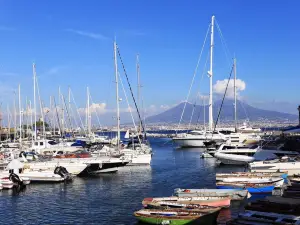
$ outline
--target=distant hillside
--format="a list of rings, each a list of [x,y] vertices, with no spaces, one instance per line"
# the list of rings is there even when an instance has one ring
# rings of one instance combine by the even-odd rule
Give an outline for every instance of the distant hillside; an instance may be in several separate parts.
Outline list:
[[[248,118],[252,121],[257,121],[266,119],[270,120],[285,121],[294,121],[298,119],[297,115],[279,112],[268,110],[259,109],[251,106],[241,101],[237,101],[237,116],[239,120],[243,120]],[[164,112],[154,116],[151,116],[146,119],[147,123],[177,123],[179,120],[185,103],[180,103],[180,104]],[[192,120],[193,123],[196,123],[196,121],[203,122],[204,118],[204,109],[205,107],[205,120],[208,121],[208,105],[204,106],[198,105],[194,106],[193,104],[187,103],[184,115],[183,116],[183,122],[189,123],[194,107],[194,112]],[[234,104],[233,100],[225,100],[222,109],[220,116],[221,121],[228,120],[234,120]],[[216,119],[221,105],[221,100],[217,100],[214,104],[213,108],[214,120]]]

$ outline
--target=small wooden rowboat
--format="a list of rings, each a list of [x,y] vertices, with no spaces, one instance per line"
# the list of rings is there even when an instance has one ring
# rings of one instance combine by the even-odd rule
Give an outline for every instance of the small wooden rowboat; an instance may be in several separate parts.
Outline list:
[[[217,207],[204,205],[200,204],[190,204],[174,202],[156,201],[154,202],[148,203],[146,207],[148,209],[182,209],[197,210],[195,211],[200,212],[207,213],[213,211],[218,208],[222,209],[220,208],[222,207]]]
[[[266,183],[261,184],[257,184],[245,183],[246,184],[240,183],[232,183],[218,182],[217,184],[217,188],[222,189],[235,189],[242,190],[246,189],[252,194],[259,194],[270,193],[274,190],[275,186],[271,184],[264,184]]]
[[[232,176],[239,177],[276,177],[287,178],[288,175],[287,172],[233,172],[231,173],[217,173],[216,175],[216,179],[220,179],[224,177],[234,177]]]
[[[283,178],[273,177],[266,178],[252,177],[229,177],[227,178],[223,178],[223,180],[222,182],[226,183],[243,184],[254,184],[252,185],[261,184],[265,184],[272,185],[276,187],[282,187],[284,183],[284,179]]]
[[[249,199],[251,196],[248,191],[249,190],[226,189],[186,189],[176,188],[174,191],[174,195],[180,197],[198,197],[196,196],[203,197],[227,197],[231,199],[232,200],[243,200],[248,197]]]
[[[143,209],[135,212],[134,214],[135,216],[140,222],[150,224],[169,225],[183,225],[187,224],[190,225],[194,224],[205,225],[211,225],[216,224],[216,222],[218,215],[220,211],[220,208],[218,208],[213,211],[206,213],[188,210],[165,210],[147,209]]]
[[[164,202],[184,204],[196,204],[209,206],[226,208],[230,206],[231,199],[227,197],[180,197],[174,196],[170,197],[150,198],[145,198],[142,202],[142,203],[146,208],[148,204],[150,204],[158,202]]]

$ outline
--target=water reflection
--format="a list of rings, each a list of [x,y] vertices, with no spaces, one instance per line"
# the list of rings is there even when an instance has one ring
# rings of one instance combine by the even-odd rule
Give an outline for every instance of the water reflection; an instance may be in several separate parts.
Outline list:
[[[116,174],[101,174],[100,176],[88,178],[76,178],[73,182],[69,183],[29,185],[24,193],[14,196],[10,191],[4,191],[0,192],[0,204],[1,206],[0,217],[5,219],[7,224],[64,224],[100,224],[129,225],[136,224],[136,220],[133,215],[134,211],[139,210],[142,206],[141,201],[146,197],[172,196],[174,188],[215,188],[215,172],[222,172],[243,171],[244,168],[236,167],[217,166],[214,158],[201,159],[200,155],[203,149],[174,149],[172,143],[157,139],[151,142],[154,152],[151,166],[128,167],[121,168]],[[223,210],[220,215],[221,221],[224,221],[236,214],[241,207],[240,203],[234,203],[230,209]]]

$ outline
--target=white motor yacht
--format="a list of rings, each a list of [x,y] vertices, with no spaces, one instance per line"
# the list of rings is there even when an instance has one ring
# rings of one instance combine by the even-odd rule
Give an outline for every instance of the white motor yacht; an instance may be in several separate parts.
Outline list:
[[[64,165],[64,163],[71,163],[78,164],[76,163],[85,164],[86,168],[81,172],[77,175],[82,176],[95,175],[100,173],[104,173],[117,172],[119,168],[124,166],[128,164],[129,162],[128,160],[120,158],[98,157],[94,157],[89,153],[84,153],[80,152],[82,153],[77,153],[78,155],[83,154],[85,154],[84,158],[78,158],[81,156],[74,158],[68,158],[68,156],[61,158],[54,158],[50,161],[52,162],[61,164],[59,165]]]
[[[31,147],[29,147],[29,150],[34,150],[36,153],[41,154],[52,154],[60,150],[68,150],[69,152],[78,150],[78,147],[74,146],[71,146],[72,143],[68,142],[63,142],[57,143],[56,141],[48,139],[41,139],[33,142]]]
[[[28,181],[33,182],[58,182],[72,179],[72,177],[70,177],[68,172],[63,168],[62,167],[58,167],[53,170],[44,170],[34,171],[29,168],[24,167],[24,164],[19,161],[20,160],[14,159],[7,165],[7,170],[3,171],[0,173],[0,177],[4,177],[9,178],[12,173],[18,177],[21,181],[25,181],[23,183],[27,185]]]
[[[296,156],[300,153],[293,151],[286,151],[275,149],[274,150],[268,149],[262,149],[257,146],[247,147],[235,147],[231,146],[221,145],[217,151],[215,152],[214,157],[218,159],[222,164],[237,165],[245,165],[252,162],[256,161],[260,161],[270,159],[275,159],[279,157],[286,156]]]
[[[173,142],[180,147],[184,148],[185,147],[205,147],[204,142],[207,141],[225,142],[227,139],[227,137],[223,134],[218,131],[208,131],[194,130],[187,133],[185,133],[179,134],[172,138]]]
[[[79,162],[72,162],[74,161],[66,162],[59,162],[51,161],[48,161],[44,162],[32,162],[24,164],[24,167],[29,169],[33,171],[48,170],[53,171],[56,167],[61,166],[65,168],[68,172],[69,173],[75,176],[79,174],[86,169],[87,165],[87,164]]]
[[[297,159],[286,157],[282,157],[282,159],[278,159],[272,160],[263,161],[253,162],[249,164],[250,171],[253,172],[287,172],[289,176],[298,175],[300,174],[300,161],[297,160]]]
[[[261,139],[261,138],[258,134],[254,133],[250,133],[234,132],[222,130],[223,131],[218,131],[221,133],[225,135],[227,139],[226,144],[228,144],[234,146],[243,146],[257,144]]]

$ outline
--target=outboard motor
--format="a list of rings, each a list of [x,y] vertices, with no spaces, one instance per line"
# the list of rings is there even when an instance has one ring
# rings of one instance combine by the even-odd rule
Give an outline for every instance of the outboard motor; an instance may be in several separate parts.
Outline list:
[[[54,173],[54,174],[58,174],[59,175],[65,179],[65,181],[69,181],[73,179],[72,175],[68,172],[66,168],[61,166],[59,166],[55,168]]]
[[[14,187],[17,193],[19,193],[19,192],[24,190],[26,187],[26,186],[23,182],[18,175],[12,172],[11,172],[9,176],[9,180],[10,180],[14,183]]]

